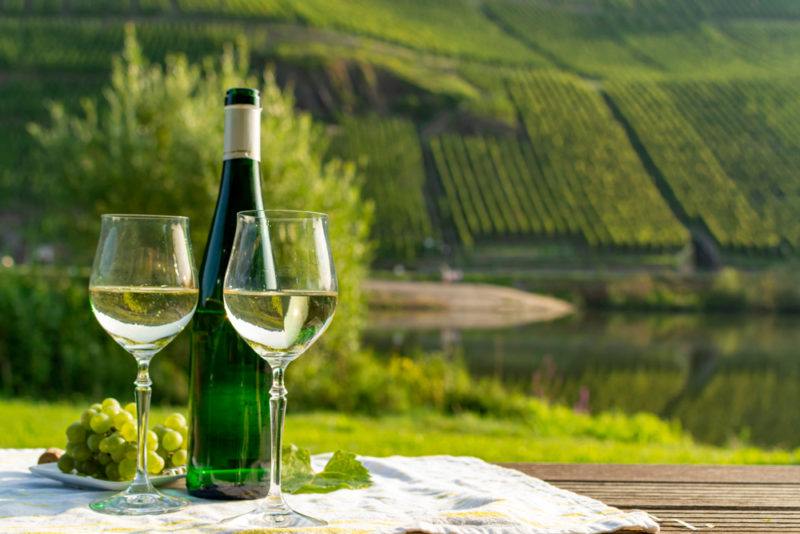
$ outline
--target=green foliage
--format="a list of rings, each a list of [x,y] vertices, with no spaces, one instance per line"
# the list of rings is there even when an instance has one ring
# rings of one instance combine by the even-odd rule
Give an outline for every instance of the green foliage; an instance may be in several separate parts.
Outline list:
[[[362,33],[415,48],[441,54],[508,63],[546,63],[539,55],[508,35],[481,14],[479,6],[466,0],[408,0],[401,2],[390,0],[286,0],[306,21],[315,26],[340,28],[358,33]]]
[[[0,268],[0,350],[0,393],[5,396],[28,396],[40,399],[101,398],[108,396],[128,396],[135,371],[134,361],[97,324],[90,310],[88,296],[88,278],[84,276],[70,276],[50,271],[28,272]],[[155,361],[153,368],[154,379],[159,385],[156,397],[164,402],[185,402],[187,393],[188,346],[185,334],[171,344]]]
[[[563,2],[494,0],[485,4],[487,11],[504,27],[560,68],[594,77],[613,79],[619,76],[676,74],[684,76],[763,74],[774,69],[764,59],[781,57],[783,65],[797,61],[787,50],[776,50],[773,46],[772,28],[783,24],[783,44],[791,46],[796,57],[796,27],[790,31],[781,19],[797,17],[797,5],[784,1],[765,0],[757,2],[741,1],[676,0],[672,1],[650,0],[645,2],[590,0]],[[728,30],[731,26],[739,28],[746,34],[731,35]]]
[[[33,124],[29,129],[37,144],[35,177],[50,219],[59,239],[71,244],[72,260],[86,264],[91,256],[101,213],[179,213],[191,217],[196,256],[201,253],[217,193],[223,130],[221,97],[229,86],[260,86],[262,95],[262,186],[267,207],[323,211],[331,215],[330,234],[341,287],[339,317],[322,343],[339,354],[356,349],[361,310],[359,282],[365,277],[369,251],[366,240],[372,210],[360,200],[360,184],[353,167],[338,160],[323,162],[327,139],[308,115],[295,112],[292,98],[280,91],[269,73],[259,80],[247,74],[247,52],[242,48],[227,51],[218,61],[206,60],[202,66],[192,65],[183,55],[169,56],[163,66],[146,63],[131,28],[128,32],[124,54],[114,60],[110,86],[104,90],[102,104],[87,99],[80,114],[70,114],[59,104],[52,105],[49,125]]]
[[[800,223],[797,216],[800,205],[800,182],[796,170],[800,164],[800,144],[797,125],[800,121],[800,93],[794,79],[778,78],[761,80],[696,81],[676,81],[660,82],[659,86],[669,93],[675,104],[703,139],[726,173],[746,196],[750,204],[764,222],[793,248],[800,247]]]
[[[238,16],[253,16],[273,18],[292,18],[293,12],[285,0],[178,0],[178,8],[185,13],[224,14]]]
[[[424,235],[469,248],[473,242],[506,238],[510,241],[589,243],[595,252],[672,252],[687,240],[686,232],[669,212],[643,167],[603,98],[607,90],[667,183],[658,185],[676,210],[687,212],[691,230],[706,229],[725,251],[791,254],[800,242],[795,191],[796,85],[790,74],[800,68],[800,32],[794,20],[800,11],[792,0],[573,0],[566,2],[499,0],[328,1],[316,0],[181,0],[103,1],[5,0],[0,8],[0,67],[11,74],[0,82],[0,166],[7,169],[28,156],[30,140],[19,132],[26,121],[43,122],[43,96],[69,104],[95,92],[113,57],[124,43],[124,18],[136,16],[143,57],[159,62],[178,49],[192,61],[217,52],[236,35],[247,35],[260,62],[277,60],[286,71],[311,70],[298,92],[323,101],[328,97],[324,81],[315,87],[316,68],[366,66],[350,80],[366,85],[368,111],[411,112],[425,148],[430,134],[438,172],[426,169],[428,183],[442,186],[441,196],[428,203],[433,219],[427,223],[415,194],[403,195],[391,209],[380,209],[375,233],[379,255],[389,261],[411,258]],[[24,182],[3,186],[2,194],[33,198]],[[401,244],[393,229],[410,221],[414,229]],[[388,153],[375,146],[372,168]],[[26,221],[26,235],[38,236],[39,230]],[[634,193],[621,199],[619,193],[628,185]],[[414,153],[403,173],[416,166]]]
[[[282,489],[291,494],[310,493],[327,493],[341,489],[362,489],[370,486],[372,482],[369,471],[356,458],[354,453],[339,450],[334,453],[320,472],[315,474],[311,466],[309,450],[292,445],[284,450],[282,463],[284,468],[282,483]]]
[[[332,152],[346,160],[358,161],[366,177],[363,191],[365,196],[374,202],[376,211],[380,215],[379,222],[373,228],[373,234],[378,243],[378,257],[391,257],[401,259],[412,259],[424,249],[426,241],[433,242],[436,234],[430,220],[425,201],[425,176],[420,145],[413,123],[399,119],[382,119],[372,116],[363,118],[345,118],[342,123],[343,129],[332,145]]]
[[[592,245],[647,247],[677,247],[687,243],[688,233],[677,220],[655,187],[622,129],[596,89],[572,77],[558,74],[533,74],[519,79],[510,91],[520,111],[544,180],[549,182],[552,199],[562,199],[565,206],[558,208],[567,224],[574,221],[583,237]]]
[[[319,412],[305,414],[291,413],[286,426],[286,441],[299,444],[313,453],[329,452],[333,448],[341,448],[372,456],[445,454],[474,456],[496,462],[522,461],[632,463],[694,463],[783,464],[797,463],[800,457],[799,451],[768,450],[742,446],[723,448],[697,445],[688,440],[675,441],[670,431],[666,440],[656,434],[650,442],[601,439],[575,433],[572,418],[566,417],[560,421],[561,427],[553,426],[540,430],[523,422],[471,415],[444,416],[428,412],[417,412],[411,415],[371,417]],[[0,401],[0,417],[5,423],[0,442],[1,447],[47,447],[61,442],[63,430],[80,408],[71,404],[50,404],[18,400]],[[174,408],[156,408],[153,417],[158,421]],[[629,424],[633,429],[639,424],[631,418]]]
[[[603,290],[583,288],[594,295],[592,306],[622,309],[680,310],[731,312],[760,311],[795,313],[800,309],[800,294],[797,275],[792,264],[785,268],[774,268],[755,273],[747,273],[730,267],[698,280],[686,279],[676,276],[641,273],[630,275],[605,283]]]
[[[692,127],[676,107],[670,96],[654,83],[638,82],[615,82],[608,85],[609,93],[637,133],[638,137],[669,186],[672,193],[690,218],[707,229],[711,236],[724,247],[768,249],[778,247],[779,237],[768,221],[764,221],[752,207],[743,191],[726,173],[706,142],[704,136]]]
[[[10,17],[0,19],[0,66],[18,69],[35,69],[37,73],[50,72],[107,73],[112,60],[125,43],[125,23],[120,20],[105,21],[94,18],[15,18]],[[243,28],[232,23],[153,21],[139,25],[137,35],[150,60],[162,61],[170,52],[183,50],[193,61],[211,54],[219,54],[224,44],[245,33]],[[23,41],[27,46],[21,47]]]
[[[447,198],[447,207],[462,243],[468,246],[475,240],[496,236],[571,237],[580,239],[594,247],[675,249],[688,243],[688,232],[675,217],[651,180],[620,125],[616,122],[600,94],[586,83],[568,75],[552,73],[532,73],[516,77],[510,85],[510,93],[519,110],[528,140],[445,136],[432,140],[431,147]]]

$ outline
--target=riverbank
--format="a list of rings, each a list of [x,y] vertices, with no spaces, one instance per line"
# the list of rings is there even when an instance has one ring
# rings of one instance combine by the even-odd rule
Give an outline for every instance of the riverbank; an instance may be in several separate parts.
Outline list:
[[[381,312],[370,317],[370,328],[498,328],[551,320],[573,313],[574,307],[564,300],[507,287],[485,284],[417,281],[369,280],[362,285],[370,309]]]
[[[795,263],[788,261],[769,268],[747,269],[727,267],[717,271],[680,271],[672,269],[591,269],[549,268],[520,270],[506,269],[468,270],[463,272],[463,285],[474,284],[513,288],[532,293],[553,296],[579,308],[642,311],[688,312],[761,313],[800,314],[800,282]],[[439,280],[442,274],[437,271],[421,272],[408,272],[399,277],[388,271],[372,272],[372,277],[384,281],[408,281],[427,282]]]
[[[294,443],[316,453],[341,449],[372,456],[445,454],[475,456],[492,462],[509,461],[588,463],[600,462],[623,463],[715,463],[738,464],[790,464],[800,462],[800,453],[780,450],[772,451],[749,447],[715,447],[696,444],[676,427],[646,415],[626,416],[611,413],[592,416],[575,413],[562,407],[543,405],[534,422],[523,422],[493,417],[481,417],[469,414],[445,415],[424,411],[409,414],[375,417],[329,412],[289,413],[286,426],[286,443]],[[85,404],[39,403],[22,400],[1,400],[0,405],[0,448],[10,448],[64,446],[66,426],[78,417]],[[175,408],[155,408],[151,421],[158,423]]]

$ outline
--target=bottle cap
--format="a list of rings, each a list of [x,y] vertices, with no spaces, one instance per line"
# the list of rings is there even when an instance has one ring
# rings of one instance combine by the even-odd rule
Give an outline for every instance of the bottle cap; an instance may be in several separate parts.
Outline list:
[[[240,104],[249,105],[253,105],[260,108],[260,98],[258,89],[248,88],[232,88],[227,90],[225,97],[225,106]]]

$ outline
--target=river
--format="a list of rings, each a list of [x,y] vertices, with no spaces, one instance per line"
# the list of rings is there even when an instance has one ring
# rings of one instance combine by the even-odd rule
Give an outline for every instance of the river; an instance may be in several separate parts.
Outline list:
[[[800,447],[800,333],[800,316],[621,313],[590,312],[553,321],[506,328],[446,330],[417,327],[372,329],[365,333],[365,342],[385,355],[397,349],[407,354],[438,350],[453,358],[462,358],[474,376],[494,376],[539,397],[595,413],[608,410],[654,413],[665,419],[677,420],[700,442],[722,445],[741,440],[766,447]]]

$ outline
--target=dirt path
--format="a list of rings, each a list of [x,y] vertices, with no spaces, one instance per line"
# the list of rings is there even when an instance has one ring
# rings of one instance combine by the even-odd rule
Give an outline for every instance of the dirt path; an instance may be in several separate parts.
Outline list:
[[[504,287],[483,284],[420,282],[369,280],[363,285],[371,311],[369,319],[370,326],[376,328],[494,328],[505,327],[555,319],[574,312],[572,305],[563,300]]]

